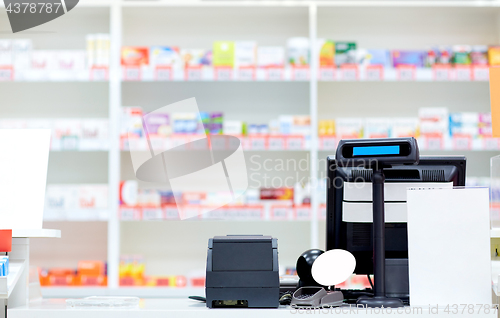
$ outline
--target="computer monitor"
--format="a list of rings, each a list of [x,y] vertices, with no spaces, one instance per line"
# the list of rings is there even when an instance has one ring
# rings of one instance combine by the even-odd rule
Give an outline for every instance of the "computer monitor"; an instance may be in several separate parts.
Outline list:
[[[338,167],[334,157],[330,155],[327,159],[327,183],[326,250],[343,249],[352,253],[356,259],[355,274],[373,274],[372,217],[371,170],[360,167]],[[384,169],[385,181],[386,228],[385,232],[386,258],[408,259],[406,212],[406,187],[449,187],[465,185],[466,162],[465,156],[420,156],[419,165],[397,166],[390,168]]]

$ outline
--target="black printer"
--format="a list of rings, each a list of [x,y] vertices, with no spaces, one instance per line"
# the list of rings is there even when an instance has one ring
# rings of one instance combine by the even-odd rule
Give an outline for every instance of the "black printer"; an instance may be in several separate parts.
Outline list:
[[[206,279],[206,303],[208,308],[227,307],[254,307],[277,308],[279,304],[279,275],[278,260],[277,239],[270,236],[254,235],[230,235],[226,236],[219,236],[209,239],[207,256]]]

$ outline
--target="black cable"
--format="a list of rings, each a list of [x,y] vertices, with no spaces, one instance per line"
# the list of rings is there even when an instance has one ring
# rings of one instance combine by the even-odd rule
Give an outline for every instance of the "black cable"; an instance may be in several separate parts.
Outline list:
[[[372,289],[374,289],[374,287],[373,283],[369,274],[367,274],[367,277],[369,282]]]

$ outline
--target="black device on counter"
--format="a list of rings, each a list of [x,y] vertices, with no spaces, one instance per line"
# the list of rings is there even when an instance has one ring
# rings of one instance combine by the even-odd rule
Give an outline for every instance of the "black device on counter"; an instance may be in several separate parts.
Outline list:
[[[348,146],[343,142],[339,143],[336,157],[328,157],[327,171],[328,175],[327,212],[327,250],[334,249],[344,249],[350,251],[356,258],[355,274],[373,274],[373,229],[372,220],[353,218],[355,209],[348,209],[358,205],[367,204],[371,206],[372,193],[360,190],[359,185],[352,187],[346,186],[362,183],[372,183],[374,176],[374,171],[382,169],[385,179],[383,183],[391,185],[391,192],[385,196],[385,204],[392,204],[391,200],[405,210],[406,198],[406,184],[416,187],[423,183],[439,184],[452,182],[454,186],[463,186],[465,182],[466,157],[460,156],[419,156],[417,151],[412,153],[408,147],[416,146],[415,140],[408,140],[406,145],[403,140],[364,140],[348,141]],[[385,279],[386,296],[408,299],[408,262],[407,227],[405,221],[385,223],[385,267],[387,273]],[[418,164],[410,164],[418,154]],[[369,194],[370,198],[366,201],[365,194]],[[384,190],[379,186],[379,192]],[[371,162],[374,157],[379,157]]]
[[[219,236],[209,239],[208,246],[206,274],[206,305],[210,308],[232,307],[259,308],[277,308],[279,304],[279,271],[278,260],[277,239],[270,236],[254,235],[230,235],[226,236]]]

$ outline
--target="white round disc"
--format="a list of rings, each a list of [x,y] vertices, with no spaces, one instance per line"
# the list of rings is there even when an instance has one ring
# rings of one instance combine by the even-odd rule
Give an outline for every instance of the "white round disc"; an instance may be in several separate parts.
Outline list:
[[[356,264],[355,257],[350,252],[340,249],[335,249],[327,251],[319,256],[313,263],[311,271],[313,277],[316,282],[324,286],[330,286],[339,284],[345,281],[353,274]]]

